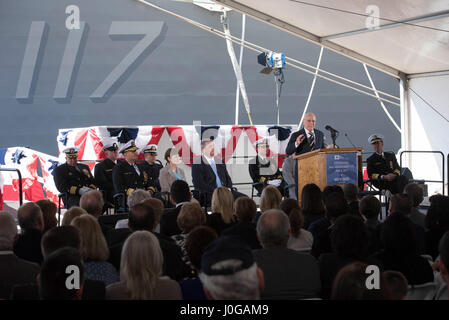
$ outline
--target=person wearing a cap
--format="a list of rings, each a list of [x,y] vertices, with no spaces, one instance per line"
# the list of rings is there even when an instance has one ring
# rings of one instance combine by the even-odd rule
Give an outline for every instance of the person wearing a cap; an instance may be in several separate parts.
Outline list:
[[[111,207],[113,203],[114,187],[112,177],[112,172],[117,162],[118,156],[118,148],[117,143],[109,143],[104,145],[102,149],[104,151],[106,158],[95,166],[94,171],[94,175],[100,190],[104,191],[105,199],[105,204],[106,208]]]
[[[262,139],[255,142],[256,151],[258,155],[250,160],[249,165],[249,173],[254,183],[260,183],[254,186],[260,195],[263,189],[268,185],[272,185],[278,188],[282,195],[284,195],[284,191],[285,183],[282,174],[279,169],[274,158],[268,157],[269,145],[267,139]]]
[[[202,256],[201,261],[201,270],[199,277],[202,283],[206,297],[210,300],[259,300],[265,285],[263,272],[258,266],[254,259],[252,249],[237,236],[223,236],[209,244]]]
[[[73,206],[79,206],[80,196],[89,191],[97,188],[95,180],[88,166],[77,162],[79,148],[71,147],[62,151],[66,154],[66,163],[58,166],[54,171],[54,182],[59,192],[66,193],[66,197],[62,197],[65,207],[68,209]]]
[[[373,134],[368,139],[369,143],[372,145],[375,152],[367,159],[367,172],[370,179],[376,188],[383,190],[389,190],[392,194],[401,193],[408,182],[408,180],[405,176],[401,176],[401,169],[397,161],[395,154],[391,152],[383,152],[383,136],[379,134]]]
[[[139,165],[142,169],[145,175],[145,188],[149,191],[153,193],[160,192],[161,188],[159,180],[159,175],[160,171],[163,167],[161,161],[157,159],[157,147],[154,143],[143,148],[142,151],[144,155],[145,161]]]
[[[134,140],[131,140],[121,147],[122,148],[118,151],[123,154],[125,159],[124,161],[119,161],[113,169],[112,174],[113,182],[114,186],[114,190],[116,194],[124,194],[125,198],[131,194],[134,190],[139,189],[145,189],[144,175],[142,171],[136,163],[138,156],[137,152],[138,148],[135,144]]]

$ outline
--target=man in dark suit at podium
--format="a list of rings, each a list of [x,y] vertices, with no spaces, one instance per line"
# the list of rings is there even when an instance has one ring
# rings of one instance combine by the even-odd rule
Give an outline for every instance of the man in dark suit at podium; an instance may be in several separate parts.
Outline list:
[[[290,155],[294,153],[297,155],[309,152],[315,150],[325,148],[326,146],[324,142],[324,132],[315,129],[316,121],[316,116],[312,113],[306,113],[306,114],[303,120],[303,124],[304,128],[292,134],[286,149],[286,153]]]

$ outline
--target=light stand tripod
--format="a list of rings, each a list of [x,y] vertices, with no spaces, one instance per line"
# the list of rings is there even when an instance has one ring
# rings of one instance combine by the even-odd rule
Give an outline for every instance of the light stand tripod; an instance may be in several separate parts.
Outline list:
[[[280,121],[279,117],[280,113],[279,101],[280,99],[282,87],[285,81],[283,72],[281,68],[275,68],[273,71],[275,81],[276,91],[276,98],[277,118],[277,125],[279,125]]]

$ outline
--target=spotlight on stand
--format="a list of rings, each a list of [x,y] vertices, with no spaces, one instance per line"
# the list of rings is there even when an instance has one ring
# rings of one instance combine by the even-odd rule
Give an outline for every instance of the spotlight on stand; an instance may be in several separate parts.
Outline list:
[[[259,73],[270,74],[272,70],[275,78],[276,92],[277,121],[278,126],[279,124],[279,101],[281,93],[282,87],[285,81],[283,71],[282,71],[285,67],[285,54],[281,53],[271,52],[266,53],[264,52],[258,55],[258,63],[265,67]]]
[[[266,53],[264,52],[258,55],[258,63],[265,67],[265,68],[261,70],[261,73],[266,74],[270,74],[272,70],[281,69],[281,70],[285,68],[285,54],[283,53],[270,52]]]

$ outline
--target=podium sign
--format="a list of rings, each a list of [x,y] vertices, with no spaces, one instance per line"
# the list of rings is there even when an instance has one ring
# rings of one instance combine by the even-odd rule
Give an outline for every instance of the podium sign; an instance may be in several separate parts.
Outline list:
[[[327,172],[326,179],[327,177],[326,184],[329,185],[339,185],[349,183],[353,183],[357,185],[358,181],[357,157],[357,153],[339,153],[337,154],[326,154],[326,168]]]
[[[362,158],[361,156],[362,148],[335,148],[330,149],[324,149],[316,150],[303,154],[292,157],[297,160],[297,167],[298,199],[301,199],[302,190],[305,185],[311,183],[315,184],[322,190],[328,185],[342,185],[346,183],[351,183],[358,184],[358,177],[362,175]]]

